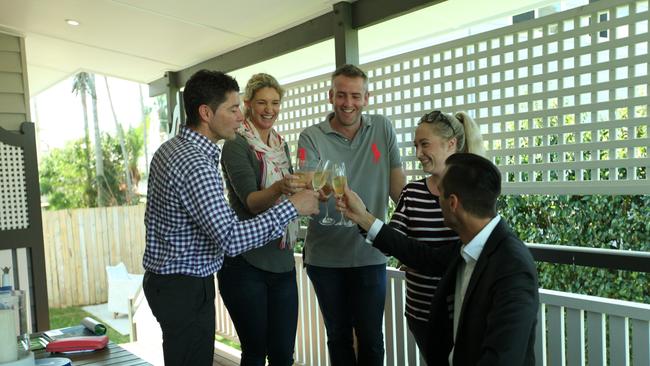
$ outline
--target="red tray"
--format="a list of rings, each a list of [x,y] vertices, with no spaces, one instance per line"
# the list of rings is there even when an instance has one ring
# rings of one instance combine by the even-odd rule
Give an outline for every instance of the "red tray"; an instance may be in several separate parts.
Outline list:
[[[104,336],[85,336],[65,338],[51,341],[46,345],[45,351],[55,353],[58,352],[92,351],[105,348],[108,343],[108,338],[105,334]]]

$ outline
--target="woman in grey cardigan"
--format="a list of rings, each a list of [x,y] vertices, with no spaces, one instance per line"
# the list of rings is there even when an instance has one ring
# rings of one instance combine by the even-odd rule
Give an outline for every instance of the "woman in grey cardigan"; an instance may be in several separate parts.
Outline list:
[[[298,221],[290,224],[284,237],[271,241],[266,245],[235,257],[226,257],[222,268],[217,274],[220,293],[233,321],[241,343],[242,352],[241,365],[265,365],[267,356],[270,365],[292,365],[298,314],[298,298],[293,250],[298,230]],[[278,118],[283,91],[276,79],[267,74],[260,73],[252,76],[245,88],[244,103],[246,119],[234,140],[226,141],[223,147],[222,165],[231,205],[241,219],[248,219],[268,209],[285,196],[306,188],[304,183],[298,183],[293,175],[288,147],[283,139],[272,127]]]

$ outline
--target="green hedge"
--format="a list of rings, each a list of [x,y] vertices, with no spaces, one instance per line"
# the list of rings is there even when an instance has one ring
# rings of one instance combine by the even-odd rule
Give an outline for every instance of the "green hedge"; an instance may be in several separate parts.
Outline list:
[[[499,211],[524,242],[604,248],[620,250],[650,251],[650,196],[608,196],[602,195],[568,196],[524,195],[522,196],[501,196],[499,203]],[[541,288],[647,303],[650,303],[650,273],[645,273],[600,269],[579,266],[551,264],[538,262],[538,269]]]

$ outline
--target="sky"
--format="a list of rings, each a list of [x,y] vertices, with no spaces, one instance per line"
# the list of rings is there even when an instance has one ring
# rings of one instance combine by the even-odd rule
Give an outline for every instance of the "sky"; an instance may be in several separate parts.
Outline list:
[[[71,77],[57,84],[51,88],[31,98],[32,106],[32,120],[36,123],[39,143],[39,155],[47,154],[50,149],[63,147],[66,142],[81,138],[84,134],[84,123],[80,97],[72,92],[73,78]],[[130,81],[107,77],[118,121],[126,131],[130,126],[135,127],[140,124],[142,120],[139,88],[142,88],[145,106],[152,107],[154,98],[148,98],[148,86]],[[96,75],[96,86],[98,98],[98,110],[100,130],[112,135],[116,134],[115,124],[108,100],[106,86],[103,75]],[[92,104],[89,98],[87,102],[89,113],[88,119],[91,136],[93,136],[93,129]]]

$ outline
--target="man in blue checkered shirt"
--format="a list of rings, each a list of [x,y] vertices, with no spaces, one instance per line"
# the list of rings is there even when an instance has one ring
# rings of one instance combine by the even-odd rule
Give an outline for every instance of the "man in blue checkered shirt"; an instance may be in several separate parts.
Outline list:
[[[178,135],[162,145],[152,159],[149,178],[147,207],[145,212],[146,242],[143,264],[146,271],[143,283],[144,292],[150,307],[162,329],[165,365],[212,365],[214,348],[215,322],[215,292],[214,273],[220,269],[224,255],[233,256],[268,243],[272,239],[283,235],[287,224],[299,215],[309,215],[318,213],[317,193],[305,189],[250,220],[240,221],[225,199],[222,178],[218,167],[221,149],[215,142],[225,139],[232,139],[243,118],[239,105],[238,84],[233,78],[221,72],[202,70],[194,74],[186,84],[183,96],[188,123]]]

